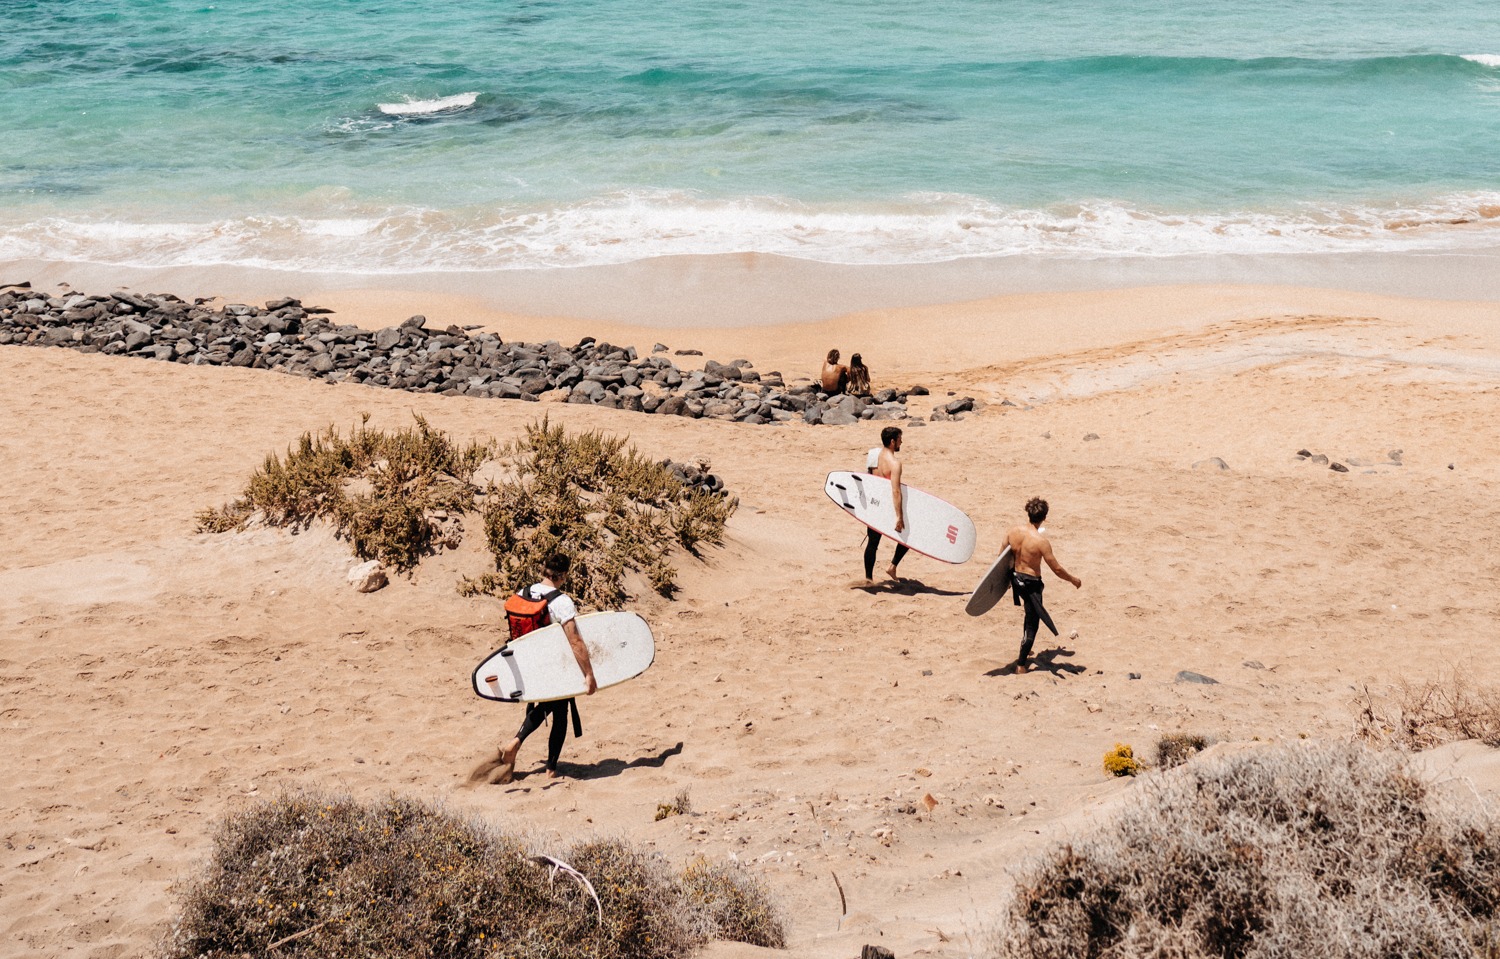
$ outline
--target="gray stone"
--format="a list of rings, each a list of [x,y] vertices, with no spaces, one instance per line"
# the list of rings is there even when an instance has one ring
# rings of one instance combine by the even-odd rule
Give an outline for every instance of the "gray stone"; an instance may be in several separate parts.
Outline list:
[[[1402,465],[1402,460],[1403,450],[1399,449],[1395,449],[1388,452],[1388,458],[1390,462],[1396,465]]]
[[[1326,455],[1322,454],[1316,454],[1311,457],[1309,461],[1315,464],[1322,465],[1327,465],[1330,461]]]
[[[1082,438],[1084,442],[1092,441],[1096,441],[1100,439],[1099,435],[1091,432],[1087,434]]]
[[[603,385],[596,381],[586,379],[576,384],[570,402],[574,398],[581,397],[586,401],[596,401],[604,396],[606,391]]]
[[[318,354],[312,358],[308,365],[309,369],[317,373],[324,373],[328,372],[334,368],[334,360],[332,356],[326,352]]]
[[[974,406],[974,401],[972,397],[965,397],[963,398],[951,401],[944,405],[943,410],[949,415],[973,410]]]
[[[1332,462],[1329,467],[1332,471],[1344,473],[1349,472],[1349,468],[1343,464],[1338,462]]]
[[[1222,471],[1226,471],[1230,469],[1227,463],[1220,457],[1211,457],[1207,459],[1194,462],[1191,467],[1195,470],[1202,469],[1216,469]]]
[[[1175,678],[1175,682],[1182,683],[1192,683],[1210,685],[1220,684],[1217,680],[1191,671],[1184,670],[1178,672]]]
[[[859,417],[843,408],[834,408],[825,412],[821,420],[824,425],[850,425],[859,421]]]
[[[423,330],[427,321],[425,315],[412,315],[400,325],[402,330]]]
[[[374,345],[378,350],[387,351],[398,345],[402,337],[402,329],[394,327],[388,327],[376,332],[374,336]]]

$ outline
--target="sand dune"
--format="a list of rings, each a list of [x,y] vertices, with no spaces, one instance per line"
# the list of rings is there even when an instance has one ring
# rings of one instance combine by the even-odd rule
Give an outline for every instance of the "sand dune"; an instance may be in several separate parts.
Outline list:
[[[823,474],[859,465],[874,427],[754,427],[549,404],[554,421],[626,433],[653,456],[706,456],[743,503],[725,547],[681,564],[679,600],[644,595],[634,606],[658,629],[658,663],[642,678],[583,702],[584,738],[567,743],[562,784],[538,776],[544,745],[528,742],[515,784],[461,788],[468,772],[514,730],[519,711],[473,697],[468,670],[495,645],[499,603],[457,595],[455,578],[483,567],[478,535],[369,596],[347,587],[348,548],[323,529],[195,535],[194,513],[232,497],[264,455],[325,424],[402,426],[414,412],[462,438],[510,435],[544,411],[535,405],[330,386],[252,370],[189,367],[42,349],[0,348],[0,474],[8,507],[0,517],[0,718],[10,770],[0,788],[0,954],[141,956],[168,927],[176,887],[205,859],[218,816],[289,785],[430,797],[543,837],[624,834],[681,861],[697,853],[751,863],[787,901],[794,956],[847,957],[872,941],[903,955],[968,956],[996,917],[1013,863],[1089,823],[1137,784],[1104,777],[1100,757],[1118,741],[1148,753],[1163,732],[1195,732],[1230,741],[1347,734],[1357,690],[1459,670],[1478,680],[1500,676],[1500,503],[1499,326],[1494,307],[1267,288],[1205,288],[1021,297],[752,330],[659,330],[493,314],[455,299],[451,322],[499,323],[508,338],[591,335],[648,348],[656,340],[803,376],[828,345],[861,351],[877,373],[983,402],[962,421],[911,425],[906,442],[908,480],[966,508],[981,531],[975,562],[957,568],[910,556],[902,583],[858,586],[863,530],[825,501]],[[1039,640],[1041,670],[1009,676],[1021,619],[1010,605],[971,620],[962,603],[1029,495],[1047,496],[1056,551],[1084,588],[1049,582],[1047,598],[1063,638]],[[1493,753],[1450,748],[1433,767],[1495,796]],[[400,299],[353,293],[324,300],[374,327],[414,310]],[[653,822],[656,805],[686,788],[696,813]],[[1302,448],[1350,465],[1342,474],[1296,456]],[[1181,669],[1217,678],[1216,686],[1174,682]],[[708,954],[733,959],[758,950],[718,944]],[[1216,456],[1230,469],[1192,467]]]

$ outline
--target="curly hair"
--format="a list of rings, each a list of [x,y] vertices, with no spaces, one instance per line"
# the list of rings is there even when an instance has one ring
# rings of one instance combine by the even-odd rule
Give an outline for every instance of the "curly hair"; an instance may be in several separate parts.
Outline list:
[[[1048,514],[1049,508],[1047,501],[1039,497],[1032,497],[1025,505],[1025,510],[1031,523],[1036,526],[1045,520]]]

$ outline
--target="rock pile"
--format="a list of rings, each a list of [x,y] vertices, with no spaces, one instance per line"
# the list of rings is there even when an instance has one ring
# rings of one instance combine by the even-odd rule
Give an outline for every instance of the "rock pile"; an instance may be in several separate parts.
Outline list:
[[[439,331],[428,329],[423,315],[375,332],[331,323],[319,315],[331,312],[287,298],[267,302],[263,308],[233,303],[216,310],[200,300],[189,303],[171,294],[45,295],[15,286],[0,288],[0,343],[70,347],[82,351],[186,363],[267,369],[333,382],[351,382],[418,392],[528,400],[562,401],[644,412],[762,424],[800,419],[809,424],[844,425],[859,421],[907,419],[906,393],[887,388],[870,397],[828,396],[811,384],[787,386],[778,372],[758,373],[749,360],[705,361],[702,369],[680,370],[659,344],[649,356],[587,337],[577,344],[504,342],[498,335],[451,326]]]

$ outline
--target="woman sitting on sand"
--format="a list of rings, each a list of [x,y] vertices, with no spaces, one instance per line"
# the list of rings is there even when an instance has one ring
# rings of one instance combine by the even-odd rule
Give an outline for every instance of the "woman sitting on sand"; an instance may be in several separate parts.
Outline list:
[[[828,353],[820,375],[820,385],[823,392],[830,395],[844,392],[848,382],[848,368],[838,363],[840,356],[839,350],[831,349]]]
[[[871,393],[870,374],[867,366],[862,362],[861,355],[857,353],[852,355],[848,370],[847,393],[858,396],[866,396]]]

